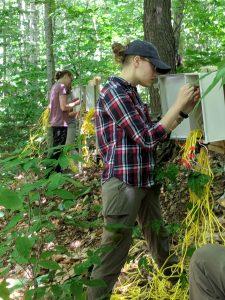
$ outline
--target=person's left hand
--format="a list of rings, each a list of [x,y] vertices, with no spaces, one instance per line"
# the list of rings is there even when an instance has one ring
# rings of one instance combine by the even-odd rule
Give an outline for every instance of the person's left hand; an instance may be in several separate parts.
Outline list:
[[[195,87],[194,90],[193,98],[192,101],[188,102],[185,106],[182,111],[185,113],[189,114],[193,109],[197,103],[200,99],[201,97],[200,93],[200,89],[199,87]]]

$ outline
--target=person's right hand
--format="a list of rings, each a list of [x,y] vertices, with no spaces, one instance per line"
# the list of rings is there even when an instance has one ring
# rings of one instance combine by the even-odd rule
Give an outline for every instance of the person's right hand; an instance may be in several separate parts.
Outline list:
[[[79,98],[74,98],[71,103],[71,106],[74,107],[80,104],[81,104],[81,102]]]
[[[71,102],[77,102],[75,101],[81,100],[77,97],[76,97],[74,98],[73,98]]]

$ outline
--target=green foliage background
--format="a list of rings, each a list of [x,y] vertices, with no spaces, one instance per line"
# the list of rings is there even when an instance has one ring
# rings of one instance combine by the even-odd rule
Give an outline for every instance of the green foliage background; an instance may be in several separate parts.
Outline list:
[[[48,179],[43,179],[43,171],[49,163],[47,158],[42,159],[40,153],[12,151],[23,146],[28,142],[30,129],[35,125],[48,102],[46,98],[47,86],[46,48],[44,30],[44,0],[3,0],[0,4],[1,13],[0,24],[1,31],[0,64],[0,152],[5,152],[0,158],[0,170],[2,177],[0,192],[0,206],[5,206],[5,210],[0,212],[0,218],[9,220],[0,233],[1,240],[0,257],[7,257],[7,267],[0,261],[1,276],[6,276],[13,265],[32,266],[34,285],[40,286],[33,290],[27,291],[27,300],[34,296],[41,299],[45,293],[47,286],[39,287],[47,282],[55,299],[69,299],[71,295],[84,299],[83,286],[103,284],[99,282],[92,282],[85,279],[89,267],[94,263],[98,263],[101,249],[95,252],[89,250],[86,261],[74,268],[74,278],[62,285],[51,285],[51,281],[60,267],[51,257],[55,254],[62,254],[68,251],[59,245],[54,250],[42,252],[45,243],[55,241],[55,224],[50,220],[58,219],[68,225],[86,228],[102,226],[98,221],[90,223],[86,218],[94,207],[84,210],[82,215],[75,212],[71,215],[66,214],[82,196],[90,195],[90,190],[94,188],[94,183],[89,187],[64,175],[54,174]],[[94,0],[62,1],[56,0],[53,13],[54,53],[57,70],[66,68],[71,69],[76,76],[74,85],[85,84],[96,75],[101,76],[103,84],[108,76],[119,71],[118,66],[114,63],[111,51],[111,45],[113,41],[125,42],[137,38],[143,38],[143,0]],[[225,35],[224,12],[225,0],[186,0],[183,19],[179,52],[183,59],[183,66],[177,71],[182,72],[197,71],[201,66],[220,64],[224,58]],[[176,166],[170,165],[165,171],[158,174],[158,181],[163,180],[174,188],[178,170]],[[188,185],[194,192],[199,193],[199,184],[203,188],[208,179],[200,174],[190,174]],[[2,281],[0,285],[1,297],[8,299],[10,294],[6,282]],[[60,160],[63,168],[69,165],[68,156],[64,153]],[[210,88],[220,79],[224,80],[224,67],[217,75],[216,80]],[[39,276],[42,268],[48,270],[47,274]],[[173,0],[173,9],[177,7],[180,1]],[[26,174],[25,179],[17,179],[18,174]],[[176,224],[169,229],[174,232],[179,229]],[[17,226],[21,223],[27,225],[18,231]],[[49,202],[45,206],[41,201],[47,197]],[[141,260],[140,266],[146,266],[146,260]],[[7,152],[12,155],[6,157]],[[54,203],[56,198],[59,204]]]
[[[26,142],[29,130],[37,120],[47,103],[46,92],[46,49],[44,31],[44,1],[30,0],[5,0],[0,4],[2,11],[0,21],[2,37],[1,65],[0,126],[0,149],[6,151]],[[108,0],[97,0],[61,1],[55,0],[54,11],[52,15],[54,20],[54,53],[57,70],[65,68],[71,69],[77,75],[74,84],[85,84],[96,75],[101,76],[104,82],[110,74],[117,72],[118,68],[113,61],[111,50],[112,41],[126,42],[135,38],[143,38],[143,1],[139,0],[126,1]],[[224,56],[225,37],[224,32],[224,0],[186,0],[182,28],[180,46],[180,52],[183,58],[184,66],[178,71],[197,71],[201,65],[218,64]],[[178,0],[172,0],[173,8],[180,4]]]

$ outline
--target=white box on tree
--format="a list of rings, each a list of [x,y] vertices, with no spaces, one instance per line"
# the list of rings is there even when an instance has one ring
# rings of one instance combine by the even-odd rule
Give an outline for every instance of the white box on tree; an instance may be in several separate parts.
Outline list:
[[[224,88],[219,81],[216,86],[207,94],[189,115],[189,118],[184,120],[171,134],[171,139],[186,139],[190,131],[196,129],[203,129],[205,143],[225,140],[225,105]],[[180,87],[187,83],[193,84],[199,86],[201,95],[204,95],[207,89],[212,82],[217,72],[214,72],[209,74],[199,73],[192,73],[169,75],[161,75],[158,80],[159,82],[160,100],[163,114],[165,114],[175,101]]]
[[[96,87],[93,85],[88,84],[86,88],[86,110],[88,111],[93,108],[95,108],[96,94]]]

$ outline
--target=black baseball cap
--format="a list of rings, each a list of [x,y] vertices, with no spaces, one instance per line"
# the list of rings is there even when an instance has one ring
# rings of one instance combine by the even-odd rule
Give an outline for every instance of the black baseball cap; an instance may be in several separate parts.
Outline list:
[[[158,52],[155,46],[151,43],[146,41],[139,40],[135,40],[128,44],[127,48],[124,53],[126,55],[138,55],[142,57],[149,58],[152,64],[156,67],[156,71],[159,73],[164,74],[168,73],[171,69],[171,67],[162,61],[159,56]]]

